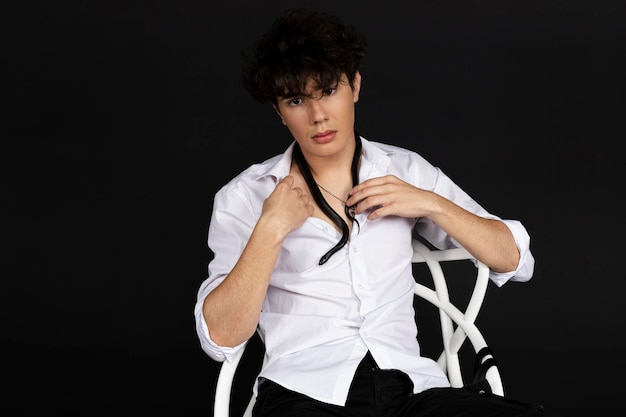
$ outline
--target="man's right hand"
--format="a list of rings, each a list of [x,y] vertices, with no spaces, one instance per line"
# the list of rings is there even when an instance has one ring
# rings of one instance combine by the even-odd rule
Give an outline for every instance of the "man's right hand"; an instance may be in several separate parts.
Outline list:
[[[294,182],[294,176],[288,175],[276,185],[275,189],[264,202],[263,205],[261,218],[267,227],[271,227],[278,233],[282,232],[285,236],[292,231],[299,227],[313,214],[314,208],[310,202],[311,198],[302,188],[293,186]]]

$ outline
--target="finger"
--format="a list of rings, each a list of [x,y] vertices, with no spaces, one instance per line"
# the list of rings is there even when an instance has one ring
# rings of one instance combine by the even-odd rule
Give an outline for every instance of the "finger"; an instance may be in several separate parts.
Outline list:
[[[364,187],[357,190],[353,190],[346,202],[349,205],[359,205],[368,200],[375,197],[380,194],[381,190],[380,186],[376,185],[369,184]]]
[[[292,186],[295,180],[293,176],[292,175],[288,175],[279,182],[281,182],[287,184],[285,185],[289,185],[289,188],[292,188]]]

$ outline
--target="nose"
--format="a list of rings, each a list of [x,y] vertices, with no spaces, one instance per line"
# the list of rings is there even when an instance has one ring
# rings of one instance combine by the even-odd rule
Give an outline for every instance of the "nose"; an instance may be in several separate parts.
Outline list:
[[[309,108],[310,116],[312,124],[317,124],[322,123],[328,120],[328,117],[326,109],[324,105],[320,99],[309,100]]]

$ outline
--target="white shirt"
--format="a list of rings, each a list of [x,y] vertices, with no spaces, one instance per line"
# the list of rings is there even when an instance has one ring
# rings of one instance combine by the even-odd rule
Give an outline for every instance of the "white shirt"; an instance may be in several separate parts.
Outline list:
[[[428,218],[412,219],[391,216],[369,221],[364,213],[356,217],[361,227],[353,227],[349,242],[323,265],[318,265],[320,257],[338,242],[341,236],[333,226],[318,218],[309,217],[302,226],[287,236],[276,264],[260,317],[259,330],[265,344],[267,360],[259,375],[290,389],[327,403],[344,406],[355,370],[369,349],[381,369],[400,369],[413,380],[415,393],[434,387],[449,387],[448,379],[434,360],[420,356],[413,305],[415,281],[412,272],[412,228],[438,248],[459,247],[457,243]],[[289,174],[293,144],[284,153],[249,167],[216,192],[207,243],[215,255],[210,264],[208,277],[199,288],[195,313],[197,331],[203,350],[216,361],[230,361],[245,344],[234,347],[221,347],[212,341],[202,313],[203,300],[229,273],[237,261],[261,213],[262,204],[282,178]],[[362,153],[359,181],[391,174],[420,188],[436,192],[475,214],[488,218],[499,219],[480,206],[442,172],[413,151],[362,139]],[[491,273],[490,277],[499,287],[509,280],[526,281],[533,275],[534,259],[530,251],[528,233],[519,221],[503,220],[512,232],[521,254],[518,269],[509,273]],[[253,388],[256,395],[259,379]]]

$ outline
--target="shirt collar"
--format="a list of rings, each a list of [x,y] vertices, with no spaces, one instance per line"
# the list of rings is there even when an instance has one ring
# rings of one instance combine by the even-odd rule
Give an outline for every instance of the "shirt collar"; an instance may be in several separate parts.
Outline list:
[[[369,177],[368,173],[377,173],[377,175],[381,175],[387,172],[387,168],[390,163],[390,159],[385,151],[366,139],[360,136],[362,143],[362,155],[360,172],[366,172],[365,177]],[[294,140],[283,153],[268,160],[264,163],[264,169],[260,169],[256,178],[258,180],[269,176],[275,178],[277,182],[281,180],[289,174],[292,158],[293,151],[296,142]]]

